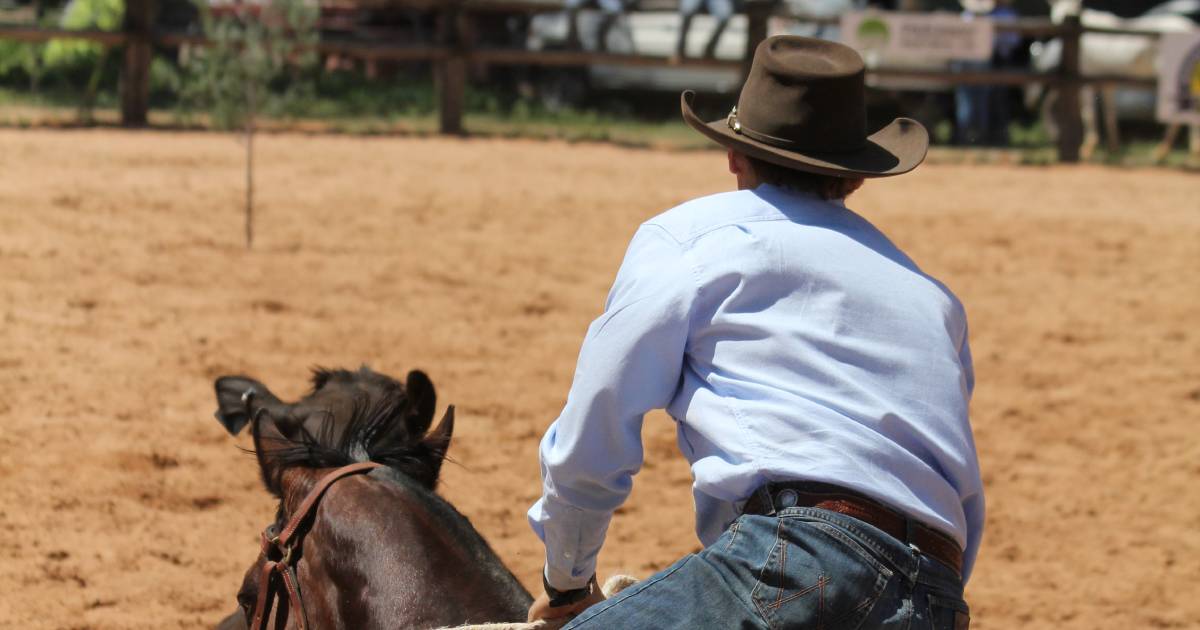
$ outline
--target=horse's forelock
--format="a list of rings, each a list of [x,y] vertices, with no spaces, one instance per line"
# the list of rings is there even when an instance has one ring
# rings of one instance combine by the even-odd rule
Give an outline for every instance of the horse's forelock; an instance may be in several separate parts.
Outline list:
[[[323,407],[325,411],[317,426],[304,426],[296,435],[281,439],[272,438],[265,450],[273,469],[278,472],[291,467],[321,468],[341,466],[357,462],[374,461],[395,469],[432,488],[436,484],[441,462],[445,455],[445,448],[432,448],[422,441],[422,435],[413,435],[406,420],[411,402],[403,384],[364,366],[357,371],[338,369],[314,368],[312,375],[313,391],[305,402]],[[278,476],[264,474],[268,489],[279,495]]]

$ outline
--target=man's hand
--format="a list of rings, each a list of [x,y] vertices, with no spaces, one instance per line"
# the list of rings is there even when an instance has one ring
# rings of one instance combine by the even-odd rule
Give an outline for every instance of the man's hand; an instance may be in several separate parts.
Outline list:
[[[550,620],[574,617],[589,607],[606,599],[594,576],[587,586],[589,590],[587,596],[575,603],[557,607],[551,607],[549,594],[543,593],[537,597],[529,608],[527,621],[531,622],[543,619]]]

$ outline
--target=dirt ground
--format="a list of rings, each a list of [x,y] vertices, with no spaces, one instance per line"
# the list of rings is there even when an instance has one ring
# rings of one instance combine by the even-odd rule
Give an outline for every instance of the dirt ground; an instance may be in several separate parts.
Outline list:
[[[523,515],[539,491],[536,442],[563,403],[584,329],[599,311],[628,239],[639,222],[687,198],[731,186],[718,152],[676,153],[527,141],[271,136],[259,141],[257,242],[250,252],[242,244],[242,148],[232,136],[112,131],[0,131],[0,539],[0,628],[201,628],[232,609],[238,582],[274,509],[248,457],[214,420],[213,378],[233,372],[257,376],[287,399],[303,393],[310,366],[370,366],[397,375],[422,367],[460,413],[442,492],[473,521],[528,587],[537,587],[542,552]],[[928,164],[910,176],[870,183],[850,201],[960,295],[968,309],[978,376],[973,419],[987,485],[989,512],[983,549],[968,591],[976,629],[1200,627],[1200,314],[1200,177],[1178,172]],[[655,415],[646,422],[647,464],[611,531],[600,569],[645,575],[696,548],[687,465],[675,451],[672,423]]]

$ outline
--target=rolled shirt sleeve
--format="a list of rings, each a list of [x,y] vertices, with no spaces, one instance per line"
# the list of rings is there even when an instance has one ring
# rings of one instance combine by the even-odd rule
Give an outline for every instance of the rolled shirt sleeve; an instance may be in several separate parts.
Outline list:
[[[678,242],[657,225],[642,225],[632,240],[609,295],[604,313],[592,323],[584,340],[566,405],[539,444],[544,496],[528,511],[531,526],[546,545],[546,578],[557,590],[583,587],[593,572],[613,511],[623,503],[632,488],[632,479],[643,463],[641,429],[644,413],[667,406],[678,388],[697,288],[695,274]]]

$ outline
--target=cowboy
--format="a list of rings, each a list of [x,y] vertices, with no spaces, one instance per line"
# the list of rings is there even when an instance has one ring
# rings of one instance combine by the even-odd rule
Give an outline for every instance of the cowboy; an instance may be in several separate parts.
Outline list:
[[[901,118],[867,135],[863,63],[856,51],[835,42],[781,35],[759,45],[736,107],[725,119],[705,123],[694,112],[691,91],[680,97],[686,123],[725,147],[738,190],[692,200],[649,220],[636,231],[601,315],[586,334],[567,404],[540,444],[543,496],[529,511],[530,523],[546,545],[545,591],[530,608],[529,619],[573,617],[566,628],[965,628],[970,618],[962,594],[980,543],[984,512],[982,484],[967,412],[973,379],[964,310],[958,299],[843,200],[868,178],[898,175],[914,169],[926,155],[929,134],[918,122]],[[642,461],[642,414],[663,407],[677,421],[679,447],[692,466],[697,533],[705,548],[601,604],[594,567],[613,511],[624,501]]]

